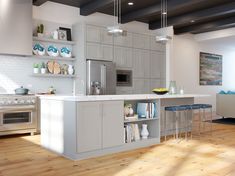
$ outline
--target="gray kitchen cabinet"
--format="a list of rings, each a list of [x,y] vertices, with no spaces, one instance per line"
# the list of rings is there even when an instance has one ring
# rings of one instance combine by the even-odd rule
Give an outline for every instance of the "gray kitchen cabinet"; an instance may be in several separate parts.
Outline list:
[[[165,86],[161,84],[161,80],[159,79],[151,79],[150,82],[150,89],[149,90],[151,93],[152,89],[157,88],[163,87]]]
[[[77,105],[77,151],[78,153],[91,151],[101,149],[102,147],[102,103],[98,102],[79,102]]]
[[[106,101],[108,102],[103,102],[103,148],[105,148],[117,146],[124,144],[124,140],[123,123],[123,113],[124,115],[123,109],[124,105],[123,101]]]
[[[161,64],[163,59],[164,59],[163,55],[164,56],[162,52],[155,51],[151,51],[150,56],[150,77],[153,78],[160,78],[161,76],[161,70],[162,65]]]
[[[132,33],[128,32],[126,33],[128,34],[123,36],[121,35],[114,38],[114,45],[119,46],[132,47]]]
[[[146,49],[150,49],[150,37],[148,35],[140,34],[133,33],[132,35],[133,39],[133,48]]]
[[[101,55],[103,55],[102,60],[111,61],[113,61],[113,46],[111,45],[102,45],[101,47],[102,51],[100,52],[104,53]]]
[[[136,94],[147,94],[151,91],[149,91],[150,87],[150,83],[149,79],[133,79],[133,93]]]
[[[115,62],[117,67],[122,68],[132,68],[132,50],[131,48],[116,46],[114,48],[114,62]]]
[[[89,42],[93,42],[100,43],[101,41],[101,28],[96,26],[91,25],[87,25],[86,28],[86,41]]]
[[[77,103],[77,152],[79,153],[92,151],[110,147],[118,146],[124,144],[123,121],[123,108],[124,104],[123,101],[97,101],[95,102],[81,102]]]
[[[163,44],[156,42],[156,36],[150,36],[150,49],[156,51],[160,51],[164,52],[165,50],[165,44]]]
[[[32,55],[32,0],[18,0],[20,1],[12,0],[0,0],[0,40],[1,38],[0,47],[0,54],[26,55]]]
[[[120,87],[122,86],[118,87],[120,86],[116,87],[116,94],[118,95],[122,95],[133,94],[133,87]]]
[[[86,58],[89,59],[101,60],[103,58],[102,47],[99,43],[93,43],[87,42],[86,47]]]
[[[108,34],[107,29],[105,28],[101,28],[101,42],[102,44],[113,45],[113,35]]]
[[[150,76],[150,54],[148,50],[137,49],[133,49],[133,77],[136,78],[149,78]]]

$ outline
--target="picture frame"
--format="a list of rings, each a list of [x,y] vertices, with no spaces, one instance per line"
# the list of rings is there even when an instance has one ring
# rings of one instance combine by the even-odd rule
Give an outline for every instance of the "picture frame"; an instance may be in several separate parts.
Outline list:
[[[59,26],[59,30],[67,31],[66,32],[67,36],[67,40],[70,41],[72,41],[71,30],[70,28],[60,27]]]
[[[200,64],[199,62],[200,68],[200,78],[199,82],[201,86],[209,85],[212,86],[222,86],[222,70],[223,56],[221,55],[210,53],[200,52]]]
[[[61,40],[67,40],[67,31],[63,30],[58,30],[58,39]]]

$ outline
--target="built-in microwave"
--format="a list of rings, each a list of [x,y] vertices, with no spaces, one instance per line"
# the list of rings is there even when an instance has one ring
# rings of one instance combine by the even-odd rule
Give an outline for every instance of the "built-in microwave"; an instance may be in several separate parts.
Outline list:
[[[126,86],[131,87],[132,85],[132,70],[116,70],[116,80],[117,86]]]

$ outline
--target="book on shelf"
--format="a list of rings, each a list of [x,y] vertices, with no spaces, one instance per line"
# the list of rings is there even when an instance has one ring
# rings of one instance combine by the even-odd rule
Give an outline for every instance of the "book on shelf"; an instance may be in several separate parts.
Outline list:
[[[137,113],[140,119],[141,118],[147,118],[145,119],[153,118],[157,117],[157,104],[155,103],[149,102],[147,103],[137,103]]]
[[[131,142],[140,140],[140,133],[139,129],[138,124],[126,124],[125,126],[124,124],[125,139],[125,143],[129,143]]]

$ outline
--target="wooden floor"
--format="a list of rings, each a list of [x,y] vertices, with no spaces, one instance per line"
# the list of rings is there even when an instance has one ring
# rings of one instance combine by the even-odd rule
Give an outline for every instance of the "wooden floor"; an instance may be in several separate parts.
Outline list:
[[[169,140],[159,145],[133,151],[110,155],[102,157],[80,161],[71,161],[48,151],[40,147],[40,136],[17,136],[9,138],[0,138],[0,176],[68,176],[72,175],[77,176],[235,176],[235,126],[229,125],[221,125],[215,124],[213,130],[213,136],[204,136],[199,139],[198,137],[188,141],[181,141],[177,143],[173,140]]]

